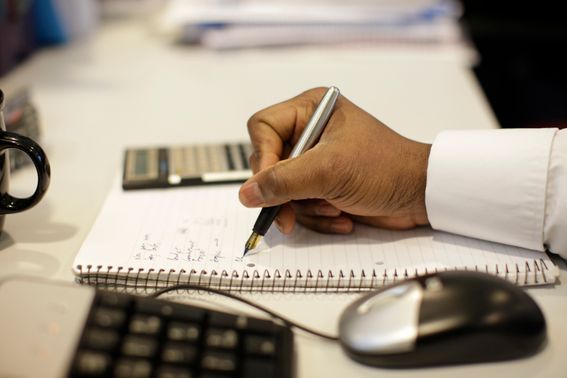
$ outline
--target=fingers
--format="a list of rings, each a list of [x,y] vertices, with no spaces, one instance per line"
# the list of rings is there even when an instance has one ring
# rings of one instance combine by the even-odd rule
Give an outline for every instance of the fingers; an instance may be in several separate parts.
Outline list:
[[[352,232],[354,227],[352,219],[346,215],[342,214],[336,217],[313,216],[309,216],[301,214],[296,214],[297,221],[306,227],[321,233],[331,233],[346,234]]]
[[[293,231],[295,224],[296,220],[296,216],[294,212],[289,204],[286,204],[281,207],[279,212],[275,220],[276,225],[279,230],[284,234],[289,234]]]
[[[324,200],[314,199],[316,200],[309,200],[297,201],[291,202],[291,207],[297,214],[301,214],[307,216],[317,216],[336,217],[341,214],[341,210],[332,205],[328,202]]]
[[[295,201],[282,206],[276,218],[275,223],[280,232],[287,235],[291,233],[295,226],[295,222],[298,221],[305,226],[316,231],[324,233],[337,233],[344,234],[352,232],[354,226],[352,221],[348,215],[344,214],[333,206],[325,201],[321,200],[307,200],[303,201]]]
[[[324,198],[326,187],[333,185],[331,181],[337,178],[333,175],[329,174],[330,170],[321,164],[317,146],[297,158],[281,161],[276,164],[258,172],[240,187],[239,198],[242,204],[248,207],[264,207],[278,205],[294,200],[313,198]]]
[[[316,231],[324,233],[338,233],[342,234],[352,232],[353,228],[353,223],[349,216],[343,213],[338,209],[326,201],[322,200],[305,200],[291,202],[291,208],[295,211],[297,220],[305,226]]]
[[[272,165],[286,156],[289,152],[289,147],[297,140],[313,111],[323,95],[325,88],[317,88],[303,93],[300,95],[291,99],[269,107],[254,114],[248,121],[248,130],[254,152],[250,158],[250,164],[254,173]]]

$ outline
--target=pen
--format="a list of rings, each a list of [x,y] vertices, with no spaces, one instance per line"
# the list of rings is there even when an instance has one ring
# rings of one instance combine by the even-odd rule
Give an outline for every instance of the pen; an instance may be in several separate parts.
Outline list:
[[[293,148],[288,158],[294,158],[300,155],[313,146],[319,138],[327,123],[331,115],[338,97],[340,93],[338,88],[331,86],[327,91],[318,105],[304,129],[297,143]],[[271,226],[279,211],[281,205],[267,207],[262,209],[253,227],[252,233],[246,242],[243,257],[251,250],[255,248]]]

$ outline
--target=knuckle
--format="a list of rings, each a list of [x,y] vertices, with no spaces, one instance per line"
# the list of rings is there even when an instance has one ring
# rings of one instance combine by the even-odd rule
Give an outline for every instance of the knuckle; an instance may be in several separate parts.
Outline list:
[[[306,95],[313,96],[317,98],[321,97],[328,89],[328,87],[320,86],[319,87],[315,87],[307,90],[304,92],[303,91],[303,95]]]
[[[248,120],[247,123],[247,127],[249,131],[253,130],[260,122],[261,118],[261,112],[262,111],[254,113]]]

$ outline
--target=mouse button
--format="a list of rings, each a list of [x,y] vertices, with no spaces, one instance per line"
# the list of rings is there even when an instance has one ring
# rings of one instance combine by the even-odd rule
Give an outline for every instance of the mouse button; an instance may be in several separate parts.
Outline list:
[[[356,311],[360,314],[364,314],[371,311],[377,307],[381,308],[388,305],[390,302],[399,300],[405,296],[411,296],[413,291],[417,287],[416,283],[412,281],[413,282],[407,282],[385,289],[378,293],[371,294],[363,298],[356,306]]]
[[[492,327],[507,328],[519,334],[529,333],[533,331],[538,333],[545,329],[545,319],[541,310],[535,301],[525,292],[520,288],[515,288],[515,290],[495,290],[490,297],[489,303],[491,311],[487,311],[483,319],[483,325]]]
[[[420,308],[418,324],[419,324],[419,338],[441,335],[447,333],[453,333],[476,324],[480,324],[484,313],[483,306],[468,295],[462,291],[450,285],[445,285],[444,289],[439,291],[435,290],[425,290]]]
[[[354,302],[344,310],[339,323],[339,337],[343,346],[351,352],[365,354],[387,354],[411,351],[417,338],[419,309],[421,302],[423,289],[419,283],[412,281],[364,297]]]

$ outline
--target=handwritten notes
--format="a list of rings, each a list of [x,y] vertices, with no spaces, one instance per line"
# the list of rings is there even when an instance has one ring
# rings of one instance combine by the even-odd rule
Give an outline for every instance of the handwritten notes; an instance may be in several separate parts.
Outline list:
[[[121,191],[118,183],[109,196],[97,220],[75,260],[74,266],[93,266],[112,272],[128,269],[135,271],[176,271],[257,272],[270,274],[287,272],[331,276],[346,274],[362,275],[372,273],[394,275],[421,273],[428,271],[460,268],[479,269],[494,272],[512,269],[516,272],[537,260],[545,259],[553,266],[545,254],[434,231],[428,228],[420,228],[409,231],[386,231],[359,225],[352,235],[326,235],[317,233],[298,226],[292,235],[286,236],[279,233],[275,227],[270,230],[259,247],[259,253],[251,253],[242,259],[243,247],[260,210],[245,208],[238,202],[238,185],[194,187],[162,190]]]
[[[186,269],[190,267],[200,269],[226,267],[243,264],[242,253],[245,239],[250,231],[257,211],[244,208],[239,204],[234,186],[227,187],[203,187],[187,189],[160,191],[160,196],[152,195],[148,192],[134,194],[138,196],[135,202],[144,203],[143,210],[138,212],[141,217],[140,226],[134,239],[128,264],[133,265],[150,263],[175,269]],[[125,193],[126,198],[134,193]]]

